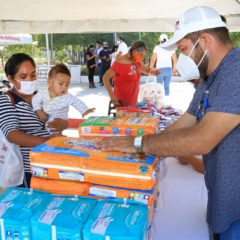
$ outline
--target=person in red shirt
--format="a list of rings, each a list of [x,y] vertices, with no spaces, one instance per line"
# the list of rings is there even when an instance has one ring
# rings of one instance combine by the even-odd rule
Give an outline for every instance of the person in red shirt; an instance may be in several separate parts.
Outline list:
[[[118,57],[109,70],[105,73],[103,77],[104,85],[111,99],[112,103],[116,106],[122,105],[127,106],[132,105],[136,105],[138,97],[140,83],[141,73],[142,72],[148,75],[154,75],[156,76],[160,74],[159,70],[145,66],[143,63],[146,54],[147,48],[145,43],[141,41],[135,41],[132,45],[128,53]],[[114,93],[110,82],[112,78],[114,82]]]

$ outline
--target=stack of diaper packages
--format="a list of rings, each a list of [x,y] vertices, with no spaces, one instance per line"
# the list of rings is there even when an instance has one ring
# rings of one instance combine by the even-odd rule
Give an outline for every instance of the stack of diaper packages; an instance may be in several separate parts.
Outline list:
[[[148,223],[152,223],[157,196],[156,177],[159,170],[159,158],[151,155],[122,153],[118,152],[103,152],[96,147],[101,138],[80,138],[56,137],[32,149],[30,154],[31,166],[33,177],[31,183],[32,188],[50,192],[56,194],[75,195],[88,196],[93,198],[113,200],[116,199],[126,199],[131,200],[138,204],[147,206],[148,210]]]
[[[33,215],[37,212],[40,207],[45,207],[50,196],[50,194],[39,191],[32,190],[20,188],[10,188],[1,195],[0,196],[0,239],[3,240],[10,240],[10,239],[14,240],[18,239],[19,240],[31,240],[32,238],[31,223],[31,219]]]
[[[148,239],[148,208],[143,204],[137,204],[129,200],[118,199],[116,200],[99,200],[91,198],[76,196],[53,195],[48,193],[30,189],[14,188],[9,189],[0,196],[0,239],[3,240],[84,240],[92,239],[133,240],[144,240]]]

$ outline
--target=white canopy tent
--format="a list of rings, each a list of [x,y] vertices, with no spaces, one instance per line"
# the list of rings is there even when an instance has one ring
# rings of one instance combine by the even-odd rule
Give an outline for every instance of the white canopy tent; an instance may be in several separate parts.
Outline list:
[[[199,5],[206,5],[212,7],[227,18],[228,26],[231,31],[240,31],[240,0],[168,0],[166,1],[160,0],[93,0],[23,0],[19,1],[13,0],[0,0],[0,34],[15,33],[65,33],[88,32],[150,32],[173,31],[176,19],[182,12],[191,7]]]

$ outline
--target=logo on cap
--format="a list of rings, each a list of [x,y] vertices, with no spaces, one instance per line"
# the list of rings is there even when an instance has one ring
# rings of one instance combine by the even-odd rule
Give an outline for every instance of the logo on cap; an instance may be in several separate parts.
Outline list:
[[[175,24],[175,30],[178,30],[179,28],[179,23],[180,23],[178,19]]]

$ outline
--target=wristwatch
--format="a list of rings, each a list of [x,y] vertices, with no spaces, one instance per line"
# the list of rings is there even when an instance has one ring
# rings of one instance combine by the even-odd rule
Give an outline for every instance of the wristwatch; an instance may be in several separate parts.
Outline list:
[[[144,137],[141,136],[136,137],[134,139],[134,143],[133,144],[135,149],[137,153],[143,153],[142,144],[142,138]]]

